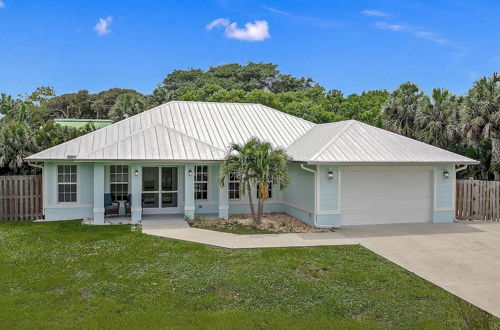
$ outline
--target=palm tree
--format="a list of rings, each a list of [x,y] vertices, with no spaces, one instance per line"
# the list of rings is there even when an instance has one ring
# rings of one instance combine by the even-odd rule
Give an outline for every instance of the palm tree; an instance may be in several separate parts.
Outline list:
[[[469,90],[465,99],[462,120],[464,132],[477,148],[483,140],[491,140],[492,163],[490,170],[494,172],[495,180],[500,181],[500,76],[497,72],[490,77],[483,77],[474,82],[473,87]]]
[[[421,103],[415,118],[418,129],[416,136],[420,141],[442,148],[449,149],[458,137],[458,113],[459,105],[457,97],[445,89],[434,89],[432,93],[432,101],[427,100]]]
[[[24,174],[33,171],[33,169],[25,165],[23,159],[31,154],[35,148],[33,136],[26,126],[16,121],[10,121],[3,126],[0,130],[0,168],[6,166],[11,170],[13,174]]]
[[[268,183],[271,182],[276,185],[278,185],[280,190],[284,190],[288,184],[289,180],[287,161],[290,159],[284,150],[279,148],[273,148],[269,143],[261,141],[256,138],[252,138],[244,144],[232,144],[221,167],[219,177],[220,185],[224,186],[226,176],[234,171],[240,182],[240,188],[243,195],[248,194],[251,213],[255,225],[259,225],[263,214],[264,204],[268,197]],[[261,193],[257,195],[258,203],[257,212],[255,212],[252,195],[252,187],[258,186]]]
[[[393,132],[412,138],[415,138],[415,119],[418,109],[423,106],[421,104],[429,101],[416,84],[409,82],[402,84],[395,90],[391,93],[388,99],[381,109],[382,115],[382,127]]]

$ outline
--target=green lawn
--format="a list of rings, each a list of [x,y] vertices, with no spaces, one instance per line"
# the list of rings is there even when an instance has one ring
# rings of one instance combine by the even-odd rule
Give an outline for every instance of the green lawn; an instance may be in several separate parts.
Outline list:
[[[236,250],[231,250],[154,237],[131,231],[130,226],[85,226],[78,221],[49,223],[0,223],[0,328],[227,328],[300,328],[307,329],[330,328],[383,328],[390,327],[411,328],[458,328],[461,321],[456,308],[459,301],[452,295],[359,246]],[[467,307],[467,311],[477,314],[475,307]]]

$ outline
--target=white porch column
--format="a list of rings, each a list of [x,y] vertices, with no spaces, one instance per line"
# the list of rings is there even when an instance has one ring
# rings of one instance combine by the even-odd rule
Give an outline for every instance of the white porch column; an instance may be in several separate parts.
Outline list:
[[[133,224],[139,223],[142,219],[142,169],[141,165],[135,164],[131,166],[132,171],[131,182],[131,220]]]
[[[228,219],[229,206],[228,197],[228,180],[227,175],[224,179],[224,185],[223,187],[219,185],[219,207],[218,205],[219,212],[218,214],[219,218],[224,219]]]
[[[99,163],[94,163],[94,180],[93,184],[94,202],[93,208],[94,218],[94,224],[99,225],[104,225],[104,190],[105,184],[104,165]]]
[[[184,211],[185,217],[189,219],[193,219],[194,217],[195,206],[194,203],[194,164],[186,164],[184,168],[184,207]]]

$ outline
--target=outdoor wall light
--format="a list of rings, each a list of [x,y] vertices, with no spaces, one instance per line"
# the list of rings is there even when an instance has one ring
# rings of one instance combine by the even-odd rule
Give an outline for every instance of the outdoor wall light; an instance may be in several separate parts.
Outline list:
[[[328,179],[330,179],[330,180],[334,178],[334,172],[331,170],[329,170],[327,174],[328,175]]]
[[[139,174],[138,170],[135,170],[134,175],[136,176],[140,175]]]
[[[188,171],[188,175],[191,176],[192,176],[193,172],[192,169],[189,169]]]
[[[448,170],[444,170],[443,173],[443,178],[445,179],[449,179],[449,175],[450,177],[449,172]]]

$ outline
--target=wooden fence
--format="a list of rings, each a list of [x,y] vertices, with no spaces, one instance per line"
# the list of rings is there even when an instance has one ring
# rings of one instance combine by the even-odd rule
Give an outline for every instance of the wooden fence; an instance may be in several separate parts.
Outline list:
[[[457,180],[456,195],[456,218],[464,220],[485,220],[500,221],[500,181],[464,180]]]
[[[0,220],[23,221],[28,221],[41,219],[42,215],[42,209],[43,205],[42,200],[42,177],[39,175],[29,175],[25,176],[0,176]]]

